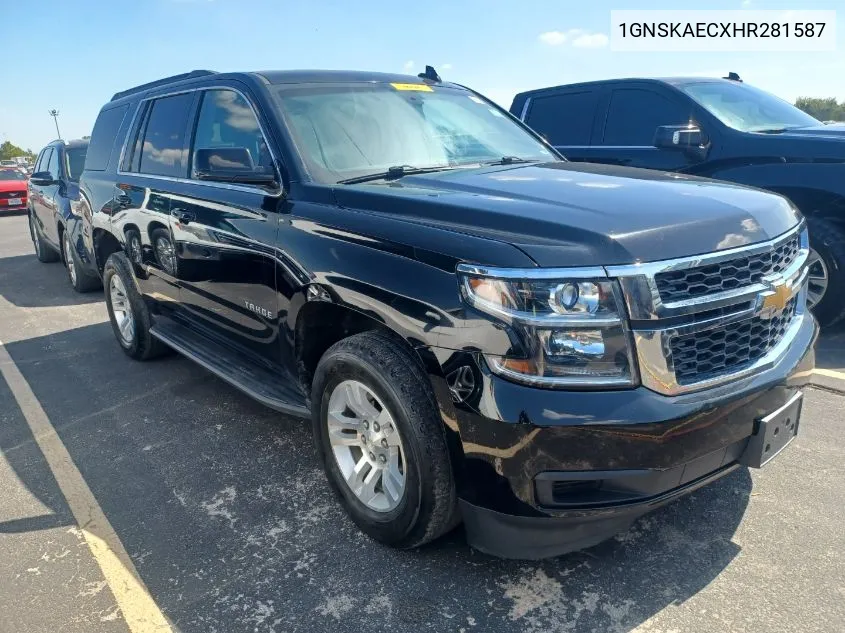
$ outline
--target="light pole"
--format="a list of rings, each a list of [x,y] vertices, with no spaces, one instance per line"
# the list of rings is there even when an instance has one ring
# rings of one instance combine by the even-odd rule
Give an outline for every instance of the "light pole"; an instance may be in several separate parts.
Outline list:
[[[53,109],[49,110],[49,115],[54,118],[54,120],[57,132],[57,136],[60,140],[61,139],[61,135],[60,133],[57,119],[59,115],[59,111],[56,109]]]

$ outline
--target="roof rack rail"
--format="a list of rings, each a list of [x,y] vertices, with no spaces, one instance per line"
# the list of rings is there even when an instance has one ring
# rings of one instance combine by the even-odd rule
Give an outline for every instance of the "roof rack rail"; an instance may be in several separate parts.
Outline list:
[[[216,71],[204,70],[194,70],[189,72],[175,75],[151,82],[134,87],[114,94],[111,101],[114,101],[133,94],[147,90],[179,81],[203,77],[216,74]]]

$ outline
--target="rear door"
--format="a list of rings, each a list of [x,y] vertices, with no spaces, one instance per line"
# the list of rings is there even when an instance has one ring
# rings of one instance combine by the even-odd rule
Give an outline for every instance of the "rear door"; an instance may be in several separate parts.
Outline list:
[[[180,185],[180,193],[170,199],[181,304],[195,325],[203,328],[206,333],[255,357],[274,364],[280,362],[279,324],[280,316],[275,280],[275,240],[283,201],[280,187],[266,187],[216,180],[212,163],[272,174],[276,172],[267,139],[263,132],[259,108],[247,89],[240,84],[232,83],[200,91],[189,162],[189,179]]]
[[[603,129],[594,141],[594,159],[605,163],[670,171],[684,168],[696,161],[693,155],[676,149],[659,149],[653,143],[657,127],[665,125],[686,125],[695,121],[696,111],[689,101],[655,83],[632,84],[628,83],[612,88]]]
[[[529,97],[525,107],[524,122],[541,135],[568,159],[575,161],[591,160],[591,143],[595,128],[599,124],[603,90],[597,86],[583,86],[585,87],[562,88]]]
[[[146,277],[139,281],[143,293],[153,299],[165,310],[179,309],[179,294],[171,212],[171,199],[180,192],[180,181],[184,181],[187,175],[187,134],[196,96],[194,91],[144,100],[139,106],[134,126],[131,130],[113,192],[114,208],[112,219],[112,229],[123,235],[131,255],[146,273]]]

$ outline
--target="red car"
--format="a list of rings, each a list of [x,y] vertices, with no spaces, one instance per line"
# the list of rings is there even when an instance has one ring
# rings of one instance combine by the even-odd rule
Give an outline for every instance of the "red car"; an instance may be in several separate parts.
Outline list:
[[[17,168],[2,168],[0,171],[0,212],[18,210],[26,210],[27,206],[27,185],[28,177]]]

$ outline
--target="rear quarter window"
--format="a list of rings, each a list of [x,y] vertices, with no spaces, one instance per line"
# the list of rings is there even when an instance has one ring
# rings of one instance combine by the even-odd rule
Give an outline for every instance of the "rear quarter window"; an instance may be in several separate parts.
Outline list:
[[[595,115],[598,103],[598,90],[584,90],[582,91],[570,92],[532,98],[526,118],[525,123],[548,140],[552,145],[559,146],[589,145]]]
[[[115,145],[116,137],[128,109],[128,104],[101,111],[95,123],[88,149],[85,164],[85,170],[103,171],[108,167]]]

